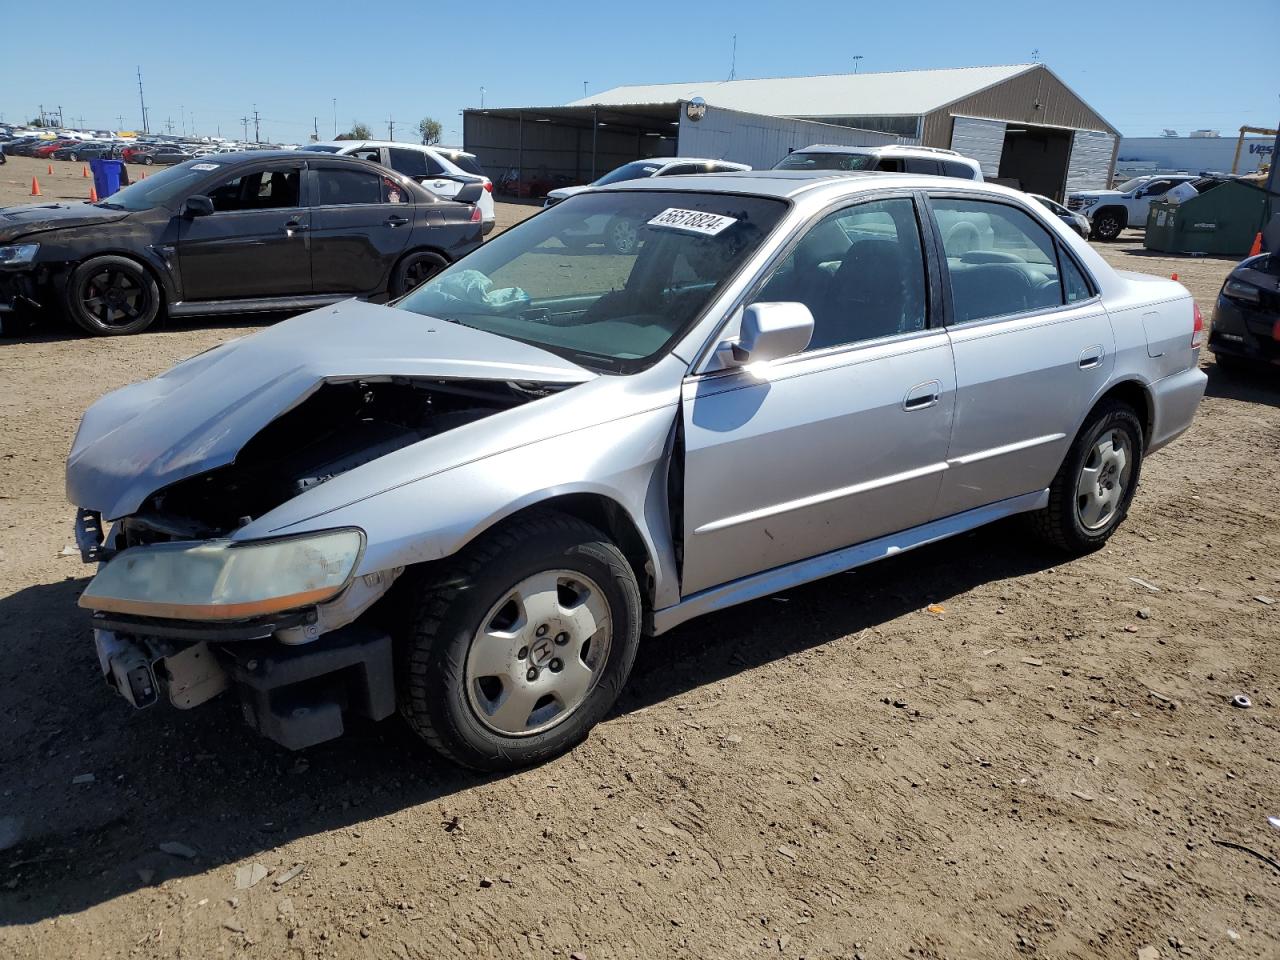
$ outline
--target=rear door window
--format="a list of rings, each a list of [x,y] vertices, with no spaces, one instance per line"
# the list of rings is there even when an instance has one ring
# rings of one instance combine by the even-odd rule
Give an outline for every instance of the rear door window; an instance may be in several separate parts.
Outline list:
[[[960,162],[948,160],[941,161],[944,171],[944,175],[962,179],[974,179],[973,170],[968,166]]]
[[[903,164],[901,159],[895,158],[881,157],[876,164],[875,169],[884,172],[903,172]]]
[[[933,158],[911,157],[904,158],[906,172],[919,174],[940,175],[939,162]]]
[[[419,178],[431,175],[427,164],[428,156],[423,151],[394,147],[388,149],[389,157],[389,166],[398,172],[410,177]]]
[[[953,322],[965,323],[1059,306],[1064,302],[1055,244],[1048,230],[1020,208],[992,201],[933,197],[931,205],[941,233],[952,293]]]
[[[321,206],[333,206],[367,204],[377,204],[383,202],[384,178],[373,172],[364,170],[323,168],[317,171],[317,191],[316,205]]]

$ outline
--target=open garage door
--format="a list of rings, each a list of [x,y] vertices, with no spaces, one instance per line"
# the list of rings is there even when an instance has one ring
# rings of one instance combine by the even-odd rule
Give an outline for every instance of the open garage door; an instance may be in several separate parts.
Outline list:
[[[1074,135],[1067,175],[1066,190],[1068,194],[1076,191],[1108,188],[1116,139],[1114,135],[1099,131],[1077,130]]]
[[[951,149],[978,162],[985,178],[994,179],[1000,176],[1000,164],[1004,146],[1006,125],[1004,121],[991,120],[957,116],[953,118],[953,129]]]

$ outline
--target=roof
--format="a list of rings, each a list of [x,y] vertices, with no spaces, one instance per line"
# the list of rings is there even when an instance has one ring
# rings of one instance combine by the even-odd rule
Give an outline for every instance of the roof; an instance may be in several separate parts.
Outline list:
[[[371,140],[344,140],[316,141],[303,144],[302,148],[309,147],[327,147],[360,149],[366,147],[393,147],[413,149],[425,151],[436,151],[448,154],[462,154],[474,156],[459,148],[436,145],[426,145],[401,141]]]
[[[701,81],[621,86],[572,102],[570,106],[657,104],[691,100],[697,96],[717,107],[778,116],[801,117],[923,115],[1041,66],[1037,63],[1016,65],[758,79]]]
[[[766,197],[789,198],[824,185],[861,180],[881,182],[887,178],[918,180],[920,175],[893,174],[867,171],[824,171],[755,170],[730,173],[704,174],[631,180],[600,187],[590,187],[591,192],[607,192],[617,190],[678,190],[704,192],[741,194]],[[930,184],[940,178],[927,178]]]

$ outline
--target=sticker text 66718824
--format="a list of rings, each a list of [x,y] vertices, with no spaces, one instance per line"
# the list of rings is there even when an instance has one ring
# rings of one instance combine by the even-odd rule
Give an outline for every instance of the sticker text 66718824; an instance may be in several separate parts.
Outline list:
[[[737,222],[736,218],[706,212],[677,208],[668,208],[647,222],[651,226],[682,230],[709,236],[715,236]]]

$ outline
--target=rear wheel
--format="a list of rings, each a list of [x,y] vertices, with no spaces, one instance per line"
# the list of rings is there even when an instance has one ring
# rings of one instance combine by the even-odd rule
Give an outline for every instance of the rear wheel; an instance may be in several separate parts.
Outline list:
[[[89,259],[73,270],[64,288],[64,304],[71,319],[86,332],[96,335],[124,335],[138,333],[151,325],[160,313],[161,299],[158,284],[140,264],[127,258],[118,256],[102,256]]]
[[[154,165],[155,161],[154,157],[148,156],[143,158],[143,164],[149,166]]]
[[[1091,236],[1095,239],[1108,242],[1113,241],[1118,238],[1125,225],[1123,220],[1119,213],[1111,210],[1106,210],[1095,216],[1092,222]]]
[[[441,255],[426,251],[421,251],[410,254],[403,258],[397,266],[391,285],[391,297],[403,296],[444,269],[449,264]]]
[[[1132,407],[1118,402],[1109,402],[1098,406],[1077,436],[1050,488],[1050,502],[1045,508],[1031,515],[1032,526],[1044,540],[1061,549],[1073,553],[1085,553],[1103,546],[1127,513],[1138,484],[1142,460],[1143,428]]]
[[[540,511],[487,533],[456,557],[420,594],[399,662],[400,709],[412,728],[437,752],[457,764],[481,770],[506,770],[543,761],[576,746],[613,706],[634,662],[642,624],[639,588],[625,557],[599,530],[573,517]]]

